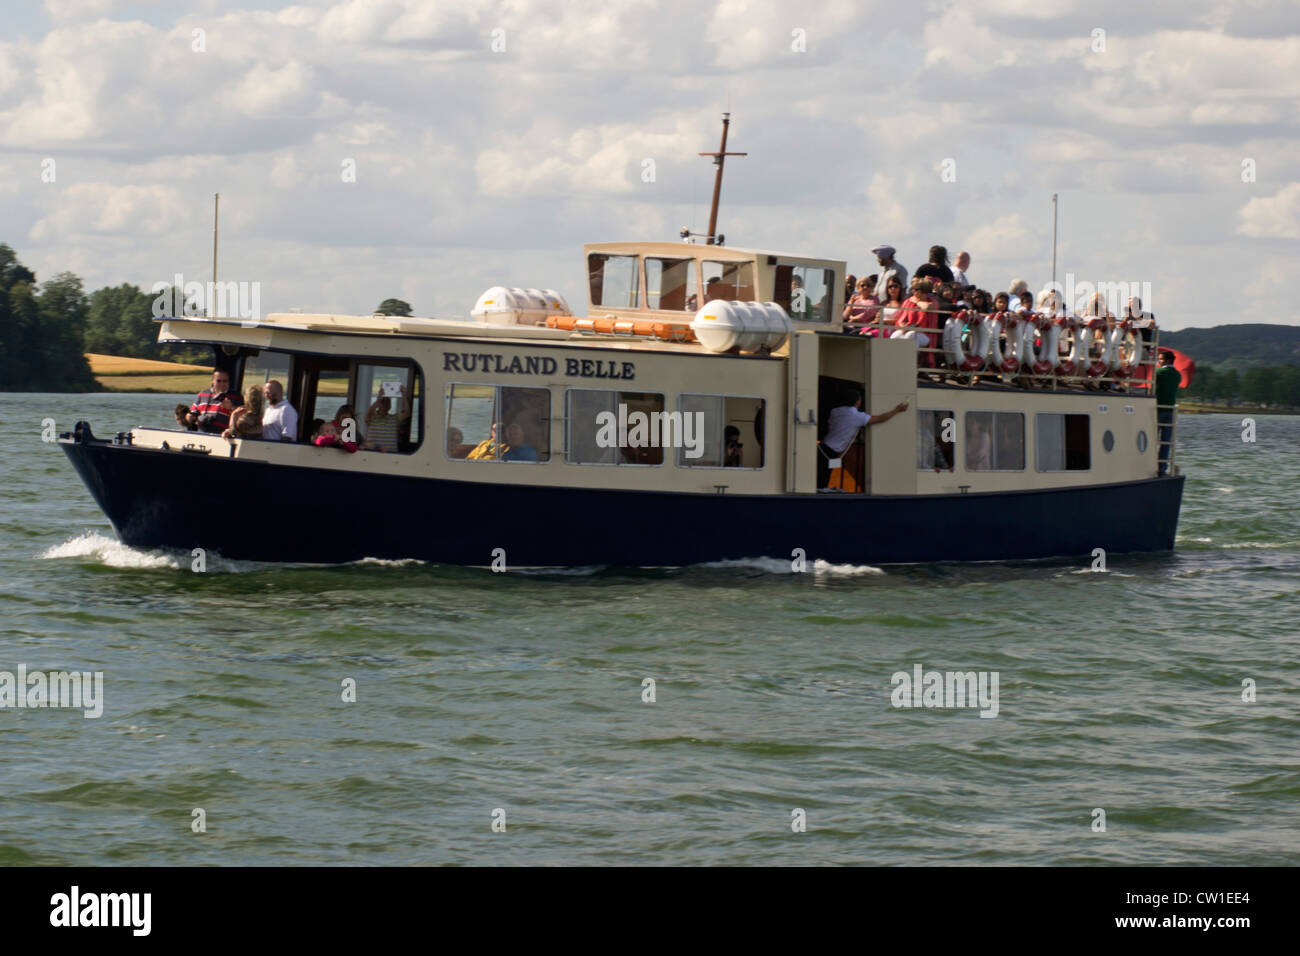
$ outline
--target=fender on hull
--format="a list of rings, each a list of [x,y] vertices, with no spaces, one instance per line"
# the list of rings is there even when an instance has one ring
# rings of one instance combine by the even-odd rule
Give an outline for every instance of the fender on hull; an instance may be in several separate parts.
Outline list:
[[[340,563],[368,557],[480,566],[491,564],[495,548],[505,549],[507,566],[677,566],[750,557],[789,558],[800,547],[809,559],[858,564],[1015,560],[1089,555],[1097,547],[1112,553],[1165,551],[1173,548],[1183,485],[1183,476],[1047,490],[918,496],[697,494],[495,484],[314,469],[137,448],[93,440],[59,443],[125,544],[145,548],[206,548],[229,558],[266,561]],[[1005,517],[1013,508],[1019,518],[1010,534]]]

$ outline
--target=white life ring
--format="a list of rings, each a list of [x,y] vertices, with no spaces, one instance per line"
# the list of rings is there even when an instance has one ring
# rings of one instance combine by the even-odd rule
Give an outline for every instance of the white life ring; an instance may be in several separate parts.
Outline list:
[[[1142,351],[1140,334],[1134,330],[1130,321],[1126,319],[1116,324],[1107,337],[1107,360],[1109,370],[1118,377],[1125,378],[1133,375],[1140,360]]]
[[[972,313],[962,309],[947,320],[943,333],[944,347],[951,365],[959,371],[979,371],[984,367],[988,350],[988,331],[985,323],[975,316],[972,331],[971,349],[969,353],[963,348],[962,337]]]
[[[1057,362],[1055,369],[1057,375],[1064,376],[1074,376],[1076,369],[1076,365],[1073,359],[1073,348],[1067,353],[1067,357],[1063,359],[1059,357],[1059,344],[1061,339],[1065,334],[1067,330],[1074,330],[1076,340],[1078,335],[1078,321],[1074,317],[1061,315],[1052,321],[1055,332],[1054,337],[1058,343]]]
[[[1034,315],[1032,325],[1039,339],[1039,345],[1036,351],[1031,353],[1035,359],[1032,364],[1032,370],[1037,375],[1049,375],[1059,362],[1059,328],[1049,317],[1042,315]]]
[[[1027,320],[1015,313],[1006,313],[1004,324],[1006,343],[1005,356],[1000,364],[1000,370],[1004,372],[1017,372],[1024,363],[1025,356],[1024,343],[1024,327]]]
[[[1100,342],[1100,355],[1097,361],[1093,361],[1085,352],[1085,370],[1088,377],[1098,377],[1103,375],[1110,369],[1107,360],[1106,336],[1106,319],[1101,317],[1094,317],[1087,320],[1086,327],[1091,341]]]
[[[987,330],[989,338],[988,361],[988,368],[992,370],[1001,370],[1006,362],[1002,349],[1001,335],[1003,328],[1003,320],[1007,313],[999,312],[990,314],[984,318],[982,324]]]
[[[964,365],[966,358],[962,345],[963,322],[956,314],[949,318],[945,324],[942,337],[944,350],[949,364],[953,367],[959,369]]]

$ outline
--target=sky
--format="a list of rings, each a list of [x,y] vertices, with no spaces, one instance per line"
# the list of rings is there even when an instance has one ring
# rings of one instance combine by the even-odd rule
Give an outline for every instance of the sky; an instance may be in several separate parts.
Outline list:
[[[728,245],[844,260],[859,276],[875,270],[870,248],[887,242],[913,270],[934,243],[971,252],[970,280],[996,292],[1020,276],[1037,289],[1051,278],[1054,193],[1059,195],[1058,279],[1138,283],[1164,329],[1262,321],[1300,324],[1300,306],[1285,291],[1300,272],[1300,2],[1283,0],[1135,3],[1131,0],[940,0],[904,3],[585,0],[325,0],[287,5],[236,0],[7,0],[0,29],[0,236],[41,279],[71,269],[88,287],[211,279],[213,193],[221,193],[219,278],[259,284],[261,310],[368,314],[386,297],[405,299],[420,316],[463,317],[490,285],[555,288],[585,312],[583,242],[676,239],[682,226],[705,232],[714,168],[696,153],[717,149],[721,113],[732,112],[729,148],[749,155],[727,161],[719,225]]]

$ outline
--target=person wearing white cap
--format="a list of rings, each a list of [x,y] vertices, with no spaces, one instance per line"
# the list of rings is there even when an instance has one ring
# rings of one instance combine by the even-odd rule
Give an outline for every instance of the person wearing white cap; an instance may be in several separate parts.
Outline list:
[[[907,269],[894,258],[895,248],[886,244],[881,244],[871,250],[876,256],[881,269],[876,288],[884,290],[888,288],[889,278],[891,274],[897,277],[904,292],[909,289],[908,281],[909,277]]]

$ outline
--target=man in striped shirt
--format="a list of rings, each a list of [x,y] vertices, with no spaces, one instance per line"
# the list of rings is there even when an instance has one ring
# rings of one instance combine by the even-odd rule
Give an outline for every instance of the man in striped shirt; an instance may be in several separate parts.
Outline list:
[[[398,414],[391,414],[391,398],[387,395],[381,395],[371,406],[365,415],[365,439],[361,447],[365,449],[393,453],[399,451],[399,437],[403,424],[409,421],[411,414],[411,404],[408,390],[404,384],[401,389],[402,408]]]
[[[200,392],[185,417],[185,423],[187,427],[207,432],[222,433],[229,425],[229,414],[222,409],[222,398],[230,388],[231,380],[228,372],[218,369],[213,372],[211,388]]]

